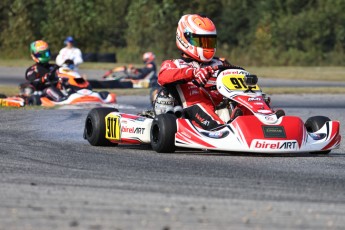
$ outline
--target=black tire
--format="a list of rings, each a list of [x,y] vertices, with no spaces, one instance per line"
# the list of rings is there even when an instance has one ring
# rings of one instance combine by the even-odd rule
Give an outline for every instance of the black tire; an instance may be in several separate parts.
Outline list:
[[[3,94],[0,94],[0,98],[7,98],[7,96]]]
[[[102,62],[115,63],[117,62],[116,58],[116,54],[114,53],[97,53],[97,62]]]
[[[156,117],[152,123],[150,135],[152,149],[159,153],[171,153],[175,152],[176,148],[175,143],[175,133],[177,132],[176,117],[175,115],[171,114],[161,114]]]
[[[84,135],[84,139],[86,139],[91,145],[96,146],[114,146],[118,145],[117,143],[113,143],[109,141],[109,140],[105,138],[105,129],[106,131],[105,123],[105,119],[106,115],[112,112],[118,112],[118,110],[113,108],[93,108],[88,114],[85,121]]]
[[[32,95],[28,97],[27,101],[28,105],[38,106],[41,105],[41,96],[37,95]]]
[[[83,53],[83,58],[84,62],[97,62],[97,54],[95,53]]]
[[[326,122],[331,121],[330,118],[323,116],[313,116],[315,117],[311,117],[305,122],[305,126],[308,132],[315,132],[319,130],[324,126]],[[331,150],[326,150],[328,151],[310,152],[312,154],[327,154],[331,152]]]

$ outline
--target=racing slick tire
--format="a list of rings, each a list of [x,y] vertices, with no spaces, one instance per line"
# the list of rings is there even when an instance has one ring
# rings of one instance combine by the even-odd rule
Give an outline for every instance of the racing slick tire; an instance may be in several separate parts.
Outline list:
[[[176,117],[175,115],[166,113],[168,114],[161,114],[157,116],[156,117],[152,123],[150,135],[152,149],[159,153],[171,153],[175,152],[176,148],[175,143],[175,133],[177,132]]]
[[[305,122],[305,126],[308,132],[315,132],[319,130],[324,126],[326,122],[331,121],[330,118],[323,116],[315,116],[308,118],[309,119]],[[310,152],[312,154],[327,154],[331,152],[331,150],[326,150],[328,151]]]
[[[105,126],[105,119],[106,115],[112,112],[118,112],[118,110],[114,108],[93,108],[88,114],[85,121],[84,135],[84,139],[86,139],[91,145],[96,146],[114,146],[118,145],[117,143],[113,143],[109,141],[109,140],[105,138],[106,127]]]

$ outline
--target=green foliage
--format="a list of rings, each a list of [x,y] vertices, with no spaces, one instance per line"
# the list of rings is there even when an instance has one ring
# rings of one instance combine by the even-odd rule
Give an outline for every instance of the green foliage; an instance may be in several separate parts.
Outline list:
[[[175,44],[175,34],[178,20],[183,14],[192,13],[204,14],[211,18],[216,24],[218,33],[218,44],[217,55],[226,57],[236,64],[245,65],[342,65],[345,60],[345,1],[341,0],[326,1],[322,0],[288,0],[284,1],[276,0],[202,0],[196,1],[174,0],[64,0],[1,0],[0,5],[0,28],[2,32],[0,36],[1,56],[9,58],[20,57],[28,57],[28,46],[31,41],[44,38],[49,43],[54,54],[63,46],[63,41],[66,36],[74,36],[83,52],[116,52],[120,62],[137,62],[141,60],[142,53],[149,50],[155,52],[159,60],[178,57],[179,53]]]

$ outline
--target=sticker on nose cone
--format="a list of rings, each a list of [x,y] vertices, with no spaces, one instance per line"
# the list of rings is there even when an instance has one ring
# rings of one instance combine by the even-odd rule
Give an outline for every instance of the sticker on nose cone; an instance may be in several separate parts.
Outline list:
[[[283,150],[281,151],[288,150],[297,150],[297,141],[293,140],[286,141],[282,141],[264,140],[253,140],[251,144],[251,145],[250,149],[261,150]]]

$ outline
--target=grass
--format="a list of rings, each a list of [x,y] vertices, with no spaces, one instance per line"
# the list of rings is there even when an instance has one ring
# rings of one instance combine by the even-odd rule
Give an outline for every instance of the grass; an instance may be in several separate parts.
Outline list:
[[[345,81],[345,67],[336,67],[338,66],[332,67],[295,67],[291,66],[289,67],[249,67],[245,69],[250,72],[257,75],[259,77],[266,78],[281,79],[304,80],[308,80],[337,81]]]
[[[104,69],[102,70],[112,69],[112,68],[126,65],[130,65],[127,63],[106,63],[90,62],[86,62],[82,64],[81,64],[79,68],[82,69]],[[33,61],[30,59],[0,59],[0,66],[11,67],[27,67],[33,64]],[[139,67],[143,66],[143,64],[134,64],[132,63],[134,66]],[[50,62],[53,63],[55,62]]]

